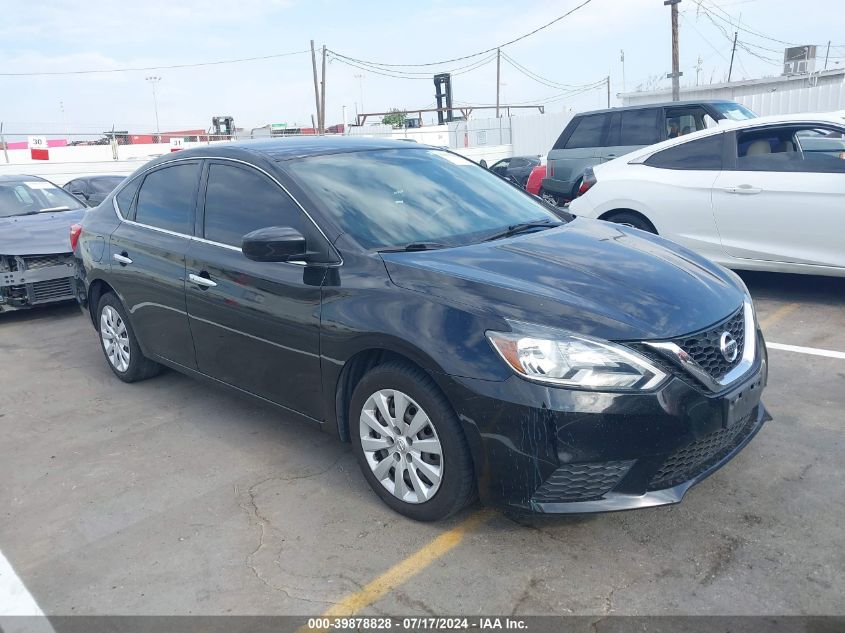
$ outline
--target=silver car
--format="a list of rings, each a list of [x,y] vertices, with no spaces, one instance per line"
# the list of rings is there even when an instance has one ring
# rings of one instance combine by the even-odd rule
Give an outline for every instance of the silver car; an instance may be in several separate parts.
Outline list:
[[[82,220],[86,207],[84,203],[52,183],[36,176],[17,175],[13,176],[0,176],[0,313],[61,301],[75,299],[75,261],[72,255],[70,232],[72,225]]]

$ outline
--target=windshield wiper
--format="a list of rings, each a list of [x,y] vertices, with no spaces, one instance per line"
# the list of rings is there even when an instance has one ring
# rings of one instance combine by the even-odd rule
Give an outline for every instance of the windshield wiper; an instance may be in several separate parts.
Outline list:
[[[424,251],[441,249],[447,246],[445,244],[433,242],[412,242],[402,246],[383,249],[379,249],[379,253],[402,252]]]
[[[506,230],[500,231],[484,239],[483,241],[492,241],[509,237],[514,236],[535,228],[551,228],[560,226],[564,223],[559,221],[554,221],[550,219],[543,219],[532,221],[519,223],[508,226]]]

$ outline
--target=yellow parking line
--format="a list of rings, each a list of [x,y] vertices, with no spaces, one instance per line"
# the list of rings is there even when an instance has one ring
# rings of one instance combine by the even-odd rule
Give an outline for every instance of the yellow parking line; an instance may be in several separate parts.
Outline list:
[[[799,308],[801,304],[797,303],[790,303],[782,306],[766,317],[759,321],[760,327],[763,329],[770,327]]]
[[[459,524],[443,533],[417,551],[398,563],[357,591],[350,594],[322,614],[322,618],[348,617],[354,615],[375,602],[394,589],[407,581],[460,544],[465,534],[488,520],[496,513],[489,509],[482,509],[472,514]],[[302,627],[297,633],[307,631],[315,633],[316,629],[306,629]]]

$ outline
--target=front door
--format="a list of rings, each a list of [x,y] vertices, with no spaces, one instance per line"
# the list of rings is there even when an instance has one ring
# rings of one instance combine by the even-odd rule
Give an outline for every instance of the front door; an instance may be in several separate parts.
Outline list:
[[[309,251],[315,238],[309,220],[285,191],[265,174],[251,167],[226,161],[209,161],[204,194],[204,212],[196,230],[203,239],[192,242],[187,259],[187,307],[200,372],[315,419],[324,419],[319,355],[319,331],[322,281],[326,269],[286,262],[258,262],[247,259],[240,249],[243,235],[257,229],[272,226],[292,226],[304,234]]]
[[[161,167],[146,174],[135,199],[126,204],[130,219],[122,222],[110,237],[111,282],[129,314],[129,320],[146,356],[162,358],[189,368],[197,368],[187,317],[185,299],[185,259],[194,222],[194,210],[200,172],[199,160]]]
[[[828,266],[845,267],[845,254],[840,227],[845,217],[845,161],[836,154],[804,153],[799,140],[809,126],[792,125],[775,126],[735,133],[734,168],[722,172],[714,184],[713,197],[714,214],[725,251],[736,258]]]

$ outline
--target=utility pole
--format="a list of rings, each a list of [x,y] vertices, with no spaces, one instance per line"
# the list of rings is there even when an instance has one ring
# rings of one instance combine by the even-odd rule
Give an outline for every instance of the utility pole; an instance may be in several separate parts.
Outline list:
[[[500,50],[501,49],[497,48],[497,54],[496,77],[496,118],[500,118],[500,65],[501,55]]]
[[[622,93],[626,92],[625,68],[625,54],[624,50],[620,50],[620,58],[622,69]]]
[[[161,76],[148,76],[144,79],[151,83],[154,101],[155,116],[156,124],[156,131],[157,137],[156,142],[159,143],[161,142],[160,128],[159,123],[159,119],[157,107],[157,100],[156,87],[157,83],[161,80]]]
[[[731,80],[732,70],[736,48],[737,43],[738,31],[735,31],[735,35],[733,43],[731,58],[729,67],[729,71],[727,81],[729,84]]]
[[[610,76],[609,74],[606,78],[607,100],[607,108],[609,109],[611,106],[611,101],[610,80]]]
[[[313,40],[311,40],[311,44],[312,64],[315,98],[317,118],[318,119],[316,129],[318,133],[321,126],[320,121],[321,106],[320,101],[320,95],[318,81],[315,49]],[[312,117],[312,126],[314,125]]]
[[[363,80],[366,76],[363,74],[353,74],[354,78],[358,80],[359,85],[360,107],[360,113],[358,114],[363,114],[365,111],[364,105],[363,84]]]
[[[831,45],[831,41],[829,39],[827,46],[827,50],[825,58],[824,70],[827,70],[828,66],[829,54]]]
[[[679,69],[678,21],[678,5],[682,0],[664,0],[664,4],[671,7],[672,45],[672,73],[666,76],[672,79],[672,101],[679,101],[679,79],[683,74]]]
[[[321,107],[320,126],[321,127],[320,134],[324,136],[326,129],[326,124],[325,115],[326,111],[325,107],[326,73],[326,46],[323,44],[322,51],[322,60],[321,83],[321,92],[320,103]]]

